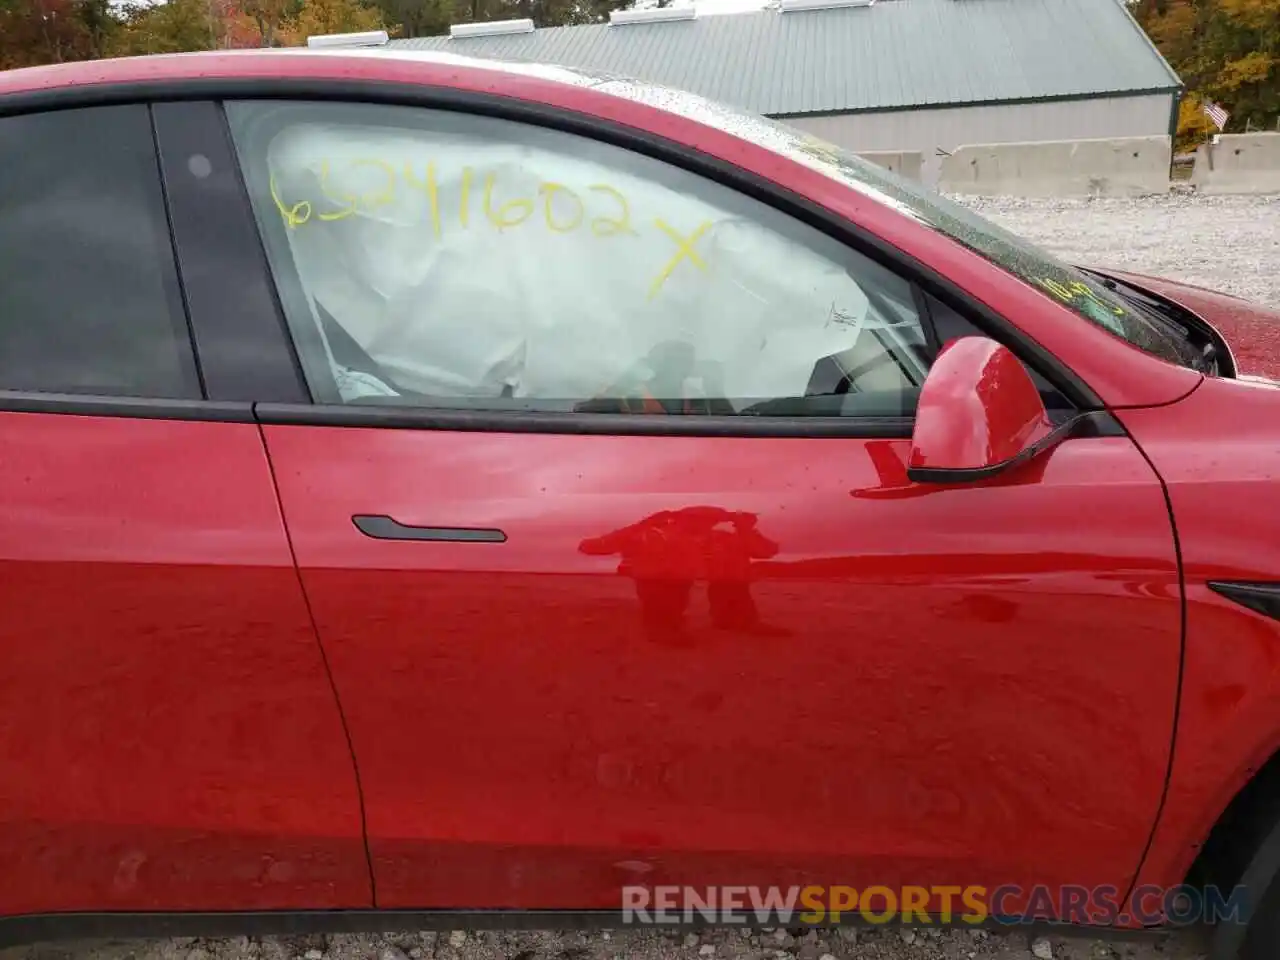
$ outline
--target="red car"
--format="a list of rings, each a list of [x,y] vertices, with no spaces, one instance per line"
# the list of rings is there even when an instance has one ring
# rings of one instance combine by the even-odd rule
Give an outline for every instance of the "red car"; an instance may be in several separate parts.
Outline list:
[[[1061,908],[1057,920],[1136,927],[1167,920],[1170,888],[1249,890],[1252,922],[1219,924],[1218,956],[1274,957],[1280,906],[1280,389],[1240,373],[1251,346],[1222,334],[1280,322],[1277,313],[1195,288],[1068,266],[932,193],[783,126],[657,87],[537,67],[343,49],[200,54],[72,64],[0,74],[1,533],[4,618],[0,646],[0,930],[7,941],[94,934],[361,928],[444,922],[554,923],[615,916],[625,886],[973,885],[1013,892],[996,914],[1017,916],[1031,890],[1112,890],[1114,915]]]

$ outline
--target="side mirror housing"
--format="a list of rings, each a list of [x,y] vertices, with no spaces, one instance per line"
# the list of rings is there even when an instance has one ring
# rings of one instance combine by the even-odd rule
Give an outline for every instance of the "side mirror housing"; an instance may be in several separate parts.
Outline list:
[[[1053,428],[1042,399],[1027,369],[1006,347],[984,336],[958,338],[943,348],[923,383],[916,415],[907,473],[912,482],[959,483],[983,480],[1023,463],[1062,440],[1068,431]]]

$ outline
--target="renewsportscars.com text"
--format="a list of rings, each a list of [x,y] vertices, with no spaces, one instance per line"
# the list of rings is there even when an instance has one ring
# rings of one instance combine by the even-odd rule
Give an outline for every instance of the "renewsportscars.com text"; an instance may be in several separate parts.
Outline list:
[[[869,886],[860,889],[849,885],[772,887],[748,886],[632,886],[622,887],[623,923],[642,925],[693,924],[821,925],[851,922],[945,925],[995,923],[1009,925],[1055,922],[1086,925],[1189,925],[1204,922],[1247,923],[1251,906],[1246,888],[1240,886],[1226,893],[1215,887],[1137,887],[1127,902],[1121,889],[1109,886],[1022,887],[1010,884],[992,889],[982,886]]]

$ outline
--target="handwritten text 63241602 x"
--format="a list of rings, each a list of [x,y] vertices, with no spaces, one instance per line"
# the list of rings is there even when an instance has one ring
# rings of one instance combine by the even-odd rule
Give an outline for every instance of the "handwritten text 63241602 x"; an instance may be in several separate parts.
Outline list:
[[[495,173],[478,174],[471,166],[463,166],[458,179],[459,199],[454,210],[443,209],[439,176],[435,162],[419,166],[406,162],[399,168],[389,161],[372,158],[355,158],[342,165],[348,176],[357,171],[372,172],[377,185],[364,192],[338,191],[332,187],[333,165],[327,158],[315,164],[321,197],[316,199],[285,199],[273,173],[269,182],[273,201],[290,230],[312,223],[331,223],[398,204],[404,192],[424,197],[434,236],[441,238],[455,224],[465,230],[473,224],[473,195],[478,193],[474,212],[493,228],[503,231],[540,221],[555,235],[586,231],[598,238],[641,235],[634,224],[630,201],[622,191],[604,182],[588,184],[584,191],[591,202],[563,183],[539,181],[536,199],[527,197],[499,200]],[[705,219],[687,234],[657,216],[650,223],[676,246],[649,286],[648,297],[654,297],[683,260],[705,274],[708,265],[696,245],[713,224]]]

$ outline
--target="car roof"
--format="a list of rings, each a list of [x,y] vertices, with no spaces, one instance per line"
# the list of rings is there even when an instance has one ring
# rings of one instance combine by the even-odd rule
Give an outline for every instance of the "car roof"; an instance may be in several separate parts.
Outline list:
[[[80,94],[100,96],[109,103],[115,94],[137,93],[139,98],[164,97],[176,90],[189,97],[192,83],[251,82],[257,97],[270,93],[272,82],[327,81],[423,87],[493,95],[581,113],[675,141],[713,155],[721,152],[707,147],[706,139],[731,138],[729,163],[741,161],[741,151],[759,147],[773,155],[769,167],[794,164],[823,169],[805,149],[796,150],[796,141],[813,139],[799,131],[694,94],[634,78],[608,75],[552,64],[504,61],[408,48],[382,47],[259,48],[150,55],[53,64],[0,72],[0,108],[6,98],[45,94],[69,96],[81,102]],[[911,213],[885,194],[846,181],[880,206],[911,217]],[[767,178],[788,187],[790,178],[759,170]]]
[[[442,52],[383,47],[259,48],[179,53],[80,61],[0,71],[0,108],[7,98],[48,95],[106,102],[137,92],[139,98],[189,96],[195,85],[249,82],[259,97],[270,94],[272,82],[348,82],[478,93],[525,101],[619,122],[650,134],[668,135],[672,121],[689,133],[688,124],[742,140],[760,143],[760,131],[748,128],[772,122],[742,113],[694,94],[628,77],[611,76],[552,64],[499,61]]]
[[[389,80],[398,66],[420,65],[424,77],[445,72],[454,74],[476,72],[533,78],[577,87],[591,87],[615,78],[550,64],[517,63],[445,53],[391,47],[353,48],[256,48],[164,54],[80,61],[21,68],[0,72],[0,94],[82,85],[125,84],[147,81],[261,76],[261,67],[269,63],[273,74],[281,77],[328,76],[338,80],[350,75],[351,62],[385,65]],[[383,72],[375,69],[358,71],[363,74]]]

